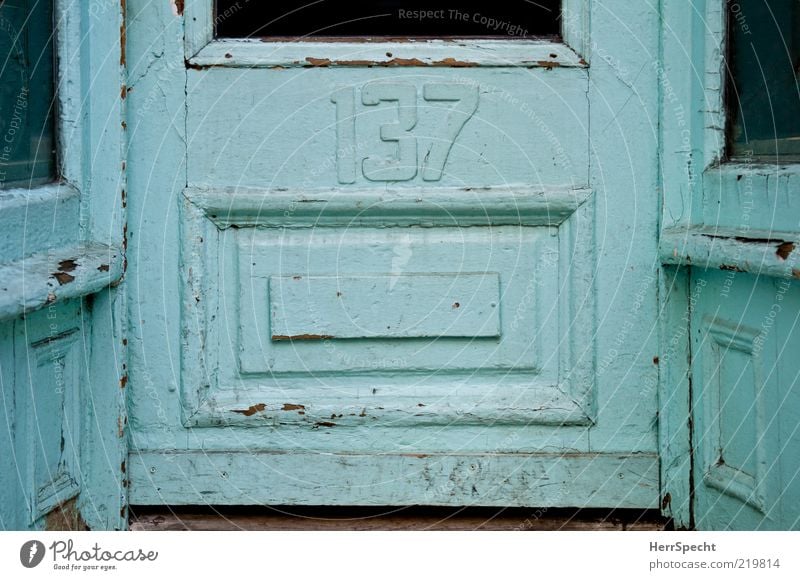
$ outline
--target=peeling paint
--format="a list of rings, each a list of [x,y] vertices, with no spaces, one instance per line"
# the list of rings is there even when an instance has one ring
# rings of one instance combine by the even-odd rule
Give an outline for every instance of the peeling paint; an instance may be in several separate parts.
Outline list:
[[[306,408],[304,405],[300,404],[293,404],[285,403],[282,408],[283,411],[305,410]]]
[[[537,61],[537,66],[542,67],[548,70],[551,70],[560,66],[560,63],[556,61],[547,61],[543,60],[541,61]]]
[[[737,272],[744,272],[744,270],[738,266],[729,264],[723,264],[718,267],[722,270]]]
[[[78,265],[77,259],[67,259],[59,262],[58,267],[59,271],[64,272],[73,272]]]
[[[75,279],[75,277],[65,272],[60,272],[60,271],[52,274],[53,277],[58,281],[59,285],[64,285],[73,282]]]
[[[120,0],[121,21],[120,26],[120,66],[125,67],[126,65],[126,0]]]
[[[244,410],[233,410],[232,412],[244,415],[244,416],[249,417],[255,415],[256,413],[263,412],[266,408],[266,404],[262,403],[259,403],[248,408]]]
[[[776,254],[779,258],[786,261],[795,248],[795,244],[791,242],[784,242],[778,246],[776,250]]]

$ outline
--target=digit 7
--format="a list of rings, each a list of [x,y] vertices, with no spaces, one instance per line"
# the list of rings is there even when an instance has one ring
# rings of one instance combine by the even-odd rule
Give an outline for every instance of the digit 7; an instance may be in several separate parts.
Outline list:
[[[450,113],[447,118],[444,134],[441,138],[434,137],[434,141],[425,156],[422,164],[423,168],[422,175],[424,181],[437,181],[441,179],[445,164],[455,141],[466,123],[477,110],[479,98],[478,86],[461,83],[430,83],[423,86],[424,101],[441,101],[456,102],[455,106],[450,109]]]

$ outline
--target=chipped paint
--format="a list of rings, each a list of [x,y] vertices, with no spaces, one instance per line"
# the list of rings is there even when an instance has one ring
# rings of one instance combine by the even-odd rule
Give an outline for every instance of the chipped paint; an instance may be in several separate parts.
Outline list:
[[[263,412],[266,408],[266,404],[262,403],[258,403],[260,404],[253,405],[247,409],[243,410],[233,410],[233,412],[249,417],[254,415],[257,413]]]
[[[795,248],[795,244],[791,242],[783,242],[778,246],[776,250],[776,254],[779,258],[783,260],[787,260]]]

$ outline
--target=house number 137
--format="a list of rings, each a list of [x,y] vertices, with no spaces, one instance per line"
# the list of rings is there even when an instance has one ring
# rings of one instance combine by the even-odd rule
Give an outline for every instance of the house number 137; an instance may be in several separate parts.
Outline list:
[[[414,179],[420,169],[424,181],[440,181],[451,149],[461,130],[477,109],[479,95],[478,86],[461,83],[429,83],[422,86],[424,102],[440,101],[456,103],[449,110],[442,129],[434,135],[432,143],[419,163],[417,140],[412,132],[417,122],[417,87],[409,83],[381,82],[369,82],[361,88],[361,100],[364,106],[374,106],[384,102],[396,102],[398,114],[397,122],[384,124],[379,127],[380,139],[384,142],[395,143],[397,154],[393,157],[368,156],[362,160],[361,169],[363,176],[370,181],[406,181]],[[339,89],[330,98],[336,106],[337,142],[336,160],[338,181],[342,183],[355,183],[357,174],[355,115],[356,98],[354,87]]]

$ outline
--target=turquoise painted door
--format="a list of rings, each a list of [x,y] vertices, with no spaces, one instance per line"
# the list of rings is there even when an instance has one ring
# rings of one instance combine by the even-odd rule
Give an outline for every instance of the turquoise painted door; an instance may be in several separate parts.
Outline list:
[[[800,525],[800,433],[797,422],[800,405],[800,328],[797,323],[800,310],[800,214],[796,208],[800,171],[797,143],[800,132],[800,95],[797,90],[797,60],[800,55],[800,5],[795,1],[744,0],[736,3],[706,0],[692,3],[696,11],[687,26],[685,2],[665,2],[664,66],[659,69],[664,90],[663,128],[665,157],[665,201],[661,242],[663,262],[676,266],[667,268],[662,293],[667,299],[662,357],[668,371],[663,378],[661,422],[664,493],[670,495],[672,514],[679,524],[704,529],[798,529]]]
[[[658,12],[622,1],[565,1],[560,40],[489,39],[357,42],[345,39],[259,40],[213,38],[213,26],[234,13],[213,13],[210,0],[163,3],[128,0],[128,223],[130,494],[131,504],[517,505],[655,508],[660,505],[656,418],[657,362],[658,78],[649,63],[658,52]],[[621,16],[635,34],[639,50],[618,30]]]

